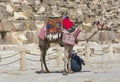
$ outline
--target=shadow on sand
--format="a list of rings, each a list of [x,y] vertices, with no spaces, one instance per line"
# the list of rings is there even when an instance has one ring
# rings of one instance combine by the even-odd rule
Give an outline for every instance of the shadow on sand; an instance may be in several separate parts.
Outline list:
[[[38,74],[42,74],[55,73],[63,73],[63,71],[56,71],[44,72],[44,73],[40,71],[36,71],[34,72]],[[88,72],[92,72],[88,70],[83,70],[85,71],[75,72],[72,73],[81,73]]]

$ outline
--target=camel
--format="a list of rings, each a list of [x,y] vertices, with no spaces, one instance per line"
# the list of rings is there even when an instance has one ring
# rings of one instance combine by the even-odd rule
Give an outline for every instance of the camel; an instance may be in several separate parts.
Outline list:
[[[40,59],[41,65],[41,69],[40,73],[48,73],[49,71],[47,67],[45,58],[46,56],[47,51],[50,47],[51,42],[52,43],[56,43],[60,44],[60,46],[64,47],[64,59],[63,57],[64,62],[64,66],[63,75],[67,75],[69,73],[73,73],[71,69],[71,56],[74,45],[70,45],[66,44],[62,41],[63,32],[60,33],[62,33],[61,37],[57,39],[52,41],[48,39],[47,40],[46,36],[44,40],[39,37],[38,36],[39,40],[39,46],[41,53]],[[94,30],[94,32],[91,36],[84,40],[85,41],[89,42],[87,41],[94,36],[98,31],[97,29],[95,32]],[[44,66],[45,68],[46,69],[43,68]],[[68,63],[68,68],[67,66]]]

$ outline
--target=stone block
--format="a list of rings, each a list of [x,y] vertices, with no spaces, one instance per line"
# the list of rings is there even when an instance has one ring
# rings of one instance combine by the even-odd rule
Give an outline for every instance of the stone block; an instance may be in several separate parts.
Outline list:
[[[66,6],[66,2],[62,0],[60,0],[56,2],[57,6],[59,7],[60,6],[61,7]]]
[[[22,0],[10,0],[11,3],[18,4],[22,3]]]
[[[37,13],[40,13],[38,14],[43,13],[45,12],[45,7],[43,6],[41,7],[40,7]]]
[[[27,4],[35,4],[35,0],[26,0],[27,2]]]
[[[9,14],[13,16],[14,12],[14,10],[10,4],[6,4],[6,10]]]
[[[1,21],[2,31],[15,31],[16,30],[12,22],[13,21]]]
[[[17,20],[21,20],[30,19],[24,15],[23,12],[14,12],[14,19]]]
[[[11,0],[0,0],[0,2],[9,2]]]
[[[25,22],[22,20],[15,20],[17,21],[13,21],[13,24],[17,32],[18,31],[25,31]]]
[[[3,27],[1,23],[0,24],[0,31],[3,31]]]
[[[44,26],[45,22],[43,21],[35,21],[35,26],[36,24],[37,31],[41,31],[39,30]]]
[[[33,5],[27,5],[26,3],[22,3],[21,7],[22,6],[21,12],[22,11],[27,11],[32,12],[33,11],[32,6]]]
[[[2,20],[3,16],[2,12],[0,10],[0,20]]]
[[[19,45],[27,43],[27,39],[24,34],[23,32],[7,32],[5,39],[5,43],[8,44],[21,44]]]
[[[23,14],[25,16],[29,19],[33,19],[34,21],[35,18],[33,14],[33,12],[29,11],[24,11]]]
[[[2,4],[0,4],[0,10],[5,10],[6,8],[6,6]]]
[[[15,11],[20,12],[22,7],[21,8],[21,4],[11,4],[11,6]]]
[[[39,43],[38,38],[38,33],[40,32],[34,31],[33,34],[32,42],[36,44],[38,44]]]
[[[35,27],[35,22],[32,20],[26,20],[25,23],[25,29],[28,30],[37,30],[36,25]]]
[[[25,33],[27,40],[28,38],[28,42],[26,43],[37,43],[38,45],[38,32],[36,31],[26,31],[26,35]]]

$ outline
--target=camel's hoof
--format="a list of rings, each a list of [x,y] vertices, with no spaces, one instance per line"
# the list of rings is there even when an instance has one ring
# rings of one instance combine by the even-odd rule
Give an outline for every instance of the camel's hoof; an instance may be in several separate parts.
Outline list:
[[[67,72],[63,72],[63,75],[68,75],[68,73]]]

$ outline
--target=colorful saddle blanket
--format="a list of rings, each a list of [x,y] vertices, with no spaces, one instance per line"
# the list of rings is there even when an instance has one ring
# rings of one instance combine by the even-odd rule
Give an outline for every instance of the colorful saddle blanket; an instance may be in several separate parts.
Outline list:
[[[46,33],[48,34],[52,33],[53,34],[60,32],[61,32],[62,24],[62,17],[53,17],[55,18],[50,17],[46,19]]]

